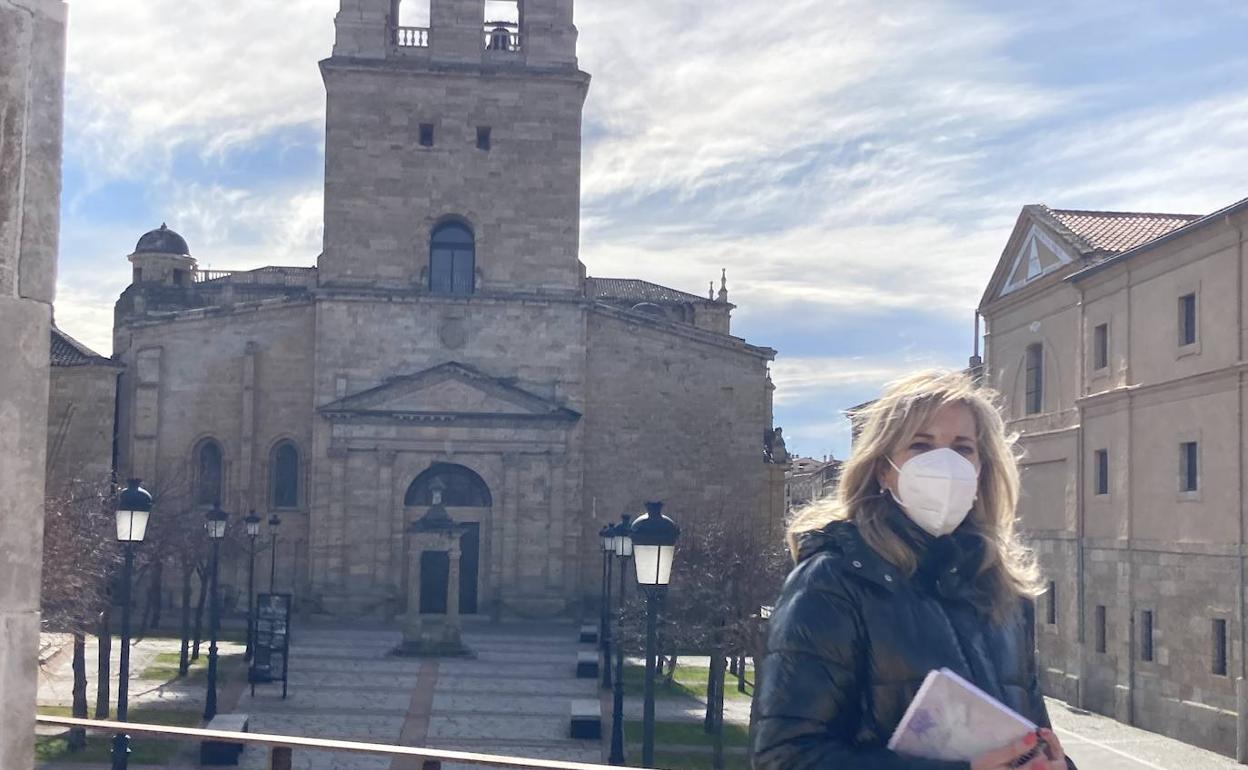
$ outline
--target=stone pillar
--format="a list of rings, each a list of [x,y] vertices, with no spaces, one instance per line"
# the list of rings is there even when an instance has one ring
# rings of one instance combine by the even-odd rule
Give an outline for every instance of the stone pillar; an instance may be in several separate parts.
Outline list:
[[[27,770],[33,766],[34,712],[36,691],[49,369],[50,324],[58,237],[66,5],[56,0],[0,0],[0,330],[0,394],[0,497],[6,504],[0,519],[0,694],[0,766],[8,770]]]

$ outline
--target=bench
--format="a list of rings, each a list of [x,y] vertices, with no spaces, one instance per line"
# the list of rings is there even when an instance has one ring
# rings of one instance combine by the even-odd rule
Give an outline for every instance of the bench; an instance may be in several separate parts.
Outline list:
[[[577,679],[596,678],[599,676],[599,657],[597,651],[580,651],[577,653],[576,674]]]
[[[245,744],[229,741],[204,740],[200,745],[200,765],[238,765]],[[229,713],[216,715],[203,729],[231,732],[248,732],[249,718],[248,714]]]
[[[602,736],[602,723],[601,702],[595,699],[579,699],[571,701],[570,733],[572,739],[595,740],[600,740]]]
[[[580,627],[579,638],[580,643],[597,643],[599,640],[599,628],[597,624],[586,624]]]

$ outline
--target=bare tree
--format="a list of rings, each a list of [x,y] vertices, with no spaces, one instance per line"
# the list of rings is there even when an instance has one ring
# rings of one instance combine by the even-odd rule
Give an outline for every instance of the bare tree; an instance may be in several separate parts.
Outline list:
[[[46,498],[43,552],[44,565],[41,589],[41,608],[44,628],[72,634],[72,716],[87,718],[87,683],[85,657],[85,635],[98,625],[101,613],[107,616],[108,582],[119,558],[114,535],[112,483],[108,479],[68,482]],[[97,717],[101,701],[106,716],[108,707],[107,660],[106,654],[101,664],[100,680],[103,696],[97,695]],[[68,741],[70,750],[80,749],[85,743],[85,731],[75,728],[70,731]],[[102,637],[107,638],[106,627]]]

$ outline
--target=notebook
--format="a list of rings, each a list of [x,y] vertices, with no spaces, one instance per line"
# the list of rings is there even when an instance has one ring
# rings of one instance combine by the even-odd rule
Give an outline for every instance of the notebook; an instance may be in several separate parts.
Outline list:
[[[940,669],[929,672],[888,743],[888,748],[902,754],[929,759],[969,761],[988,751],[1002,747],[1035,730],[1036,726],[949,669]]]

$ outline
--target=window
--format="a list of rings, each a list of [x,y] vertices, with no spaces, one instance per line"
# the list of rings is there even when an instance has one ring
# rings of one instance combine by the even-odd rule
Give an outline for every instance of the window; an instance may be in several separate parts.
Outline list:
[[[142,268],[138,267],[134,267],[132,271],[132,283],[137,284],[142,282]]]
[[[1227,631],[1227,620],[1219,618],[1212,620],[1212,673],[1221,676],[1227,675],[1228,662],[1227,657],[1228,644]]]
[[[1046,621],[1048,625],[1056,625],[1057,621],[1057,590],[1055,581],[1049,581],[1048,586],[1048,591],[1047,614]]]
[[[273,508],[298,508],[299,477],[300,475],[298,450],[291,441],[284,441],[273,449],[271,464],[271,499]]]
[[[1144,661],[1154,661],[1154,616],[1152,610],[1145,610],[1141,612],[1141,636],[1140,659]]]
[[[219,504],[221,500],[222,474],[223,457],[221,448],[215,440],[207,439],[199,445],[195,453],[195,469],[194,502],[198,505],[209,505]]]
[[[180,287],[184,285],[185,271],[176,268],[173,272],[173,284]]]
[[[487,126],[481,126],[477,128],[477,145],[478,149],[487,151],[491,149],[491,128]]]
[[[1198,443],[1194,441],[1180,443],[1180,471],[1179,475],[1180,485],[1180,491],[1185,492],[1198,491],[1199,481],[1198,452]]]
[[[1095,495],[1107,495],[1109,492],[1109,461],[1107,449],[1095,450],[1094,456],[1095,460]]]
[[[1026,379],[1025,402],[1027,414],[1039,414],[1043,408],[1043,347],[1038,342],[1028,346],[1026,350],[1026,368],[1025,375]]]
[[[423,123],[419,125],[419,142],[422,147],[432,147],[434,143],[434,128],[433,124],[427,123]]]
[[[429,280],[429,290],[434,293],[460,295],[470,295],[474,292],[475,260],[475,246],[473,233],[466,225],[456,222],[447,222],[435,228],[431,240]]]
[[[1095,608],[1095,650],[1099,653],[1105,653],[1107,650],[1107,628],[1106,607],[1098,604]]]
[[[1109,329],[1108,324],[1101,324],[1096,326],[1094,330],[1093,349],[1093,369],[1096,370],[1107,368],[1109,364]]]
[[[1195,344],[1197,340],[1197,298],[1195,293],[1189,293],[1179,298],[1178,318],[1179,326],[1179,345],[1183,346]]]

